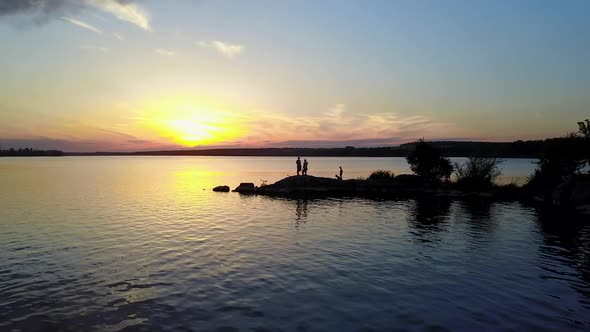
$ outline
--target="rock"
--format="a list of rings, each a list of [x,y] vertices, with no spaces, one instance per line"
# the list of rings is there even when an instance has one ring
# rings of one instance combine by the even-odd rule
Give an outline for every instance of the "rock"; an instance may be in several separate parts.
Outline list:
[[[240,183],[240,185],[232,191],[235,191],[233,192],[246,193],[252,193],[256,191],[256,188],[254,184],[252,183]]]
[[[264,186],[258,189],[258,193],[269,194],[282,194],[305,193],[314,193],[337,194],[351,193],[355,192],[356,183],[355,180],[339,180],[331,178],[316,177],[307,175],[300,176],[291,176],[283,179],[273,184]]]
[[[419,195],[426,195],[483,199],[491,199],[498,198],[506,200],[515,200],[519,195],[519,187],[508,188],[501,192],[480,192],[466,193],[448,184],[430,185],[425,185],[422,177],[413,175],[398,175],[394,181],[379,181],[356,179],[343,180],[305,175],[299,176],[290,176],[271,184],[257,187],[252,183],[242,183],[232,191],[247,194],[258,194],[262,195],[294,197],[301,196],[343,196],[347,197],[354,196],[383,197],[407,197]]]
[[[223,186],[218,186],[212,189],[215,192],[228,192],[230,191],[230,187],[226,185],[221,185]]]

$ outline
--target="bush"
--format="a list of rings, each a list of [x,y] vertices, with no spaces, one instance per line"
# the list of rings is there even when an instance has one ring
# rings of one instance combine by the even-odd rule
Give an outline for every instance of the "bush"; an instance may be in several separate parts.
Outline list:
[[[501,175],[501,170],[499,166],[503,162],[499,159],[495,158],[490,158],[470,157],[463,165],[457,164],[455,166],[455,171],[457,179],[457,184],[469,190],[482,190],[491,188],[494,184],[495,180]]]
[[[582,156],[587,164],[588,167],[590,167],[590,119],[587,119],[581,122],[578,122],[578,125],[579,129],[578,134],[582,141],[582,143],[581,141],[583,151],[584,151]],[[588,170],[589,175],[590,174],[590,170]]]
[[[383,181],[384,180],[388,180],[392,181],[393,180],[395,176],[393,172],[392,171],[382,170],[377,170],[373,172],[372,172],[368,179],[371,180],[379,180]]]
[[[416,174],[428,181],[438,181],[442,178],[449,180],[451,173],[452,175],[453,166],[447,158],[442,157],[440,149],[439,149],[424,141],[424,139],[421,139],[416,142],[415,149],[406,158],[411,170]]]
[[[529,189],[535,191],[550,191],[556,186],[561,183],[564,177],[580,173],[588,160],[588,155],[590,148],[589,140],[583,136],[582,126],[580,126],[580,133],[571,133],[564,137],[554,139],[549,142],[546,147],[543,155],[537,163],[537,167],[534,172],[529,178],[525,186]]]
[[[579,122],[578,123],[579,131],[578,131],[580,136],[586,139],[590,139],[590,119],[586,119],[586,120]]]
[[[454,167],[453,166],[449,159],[440,157],[442,158],[439,158],[438,173],[437,171],[439,177],[442,177],[445,181],[449,181],[451,176],[453,172]]]

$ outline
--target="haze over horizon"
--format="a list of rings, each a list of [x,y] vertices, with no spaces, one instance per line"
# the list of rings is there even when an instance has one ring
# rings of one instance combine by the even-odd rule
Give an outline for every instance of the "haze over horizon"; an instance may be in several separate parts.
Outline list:
[[[575,129],[575,123],[590,116],[590,38],[590,3],[586,1],[445,1],[273,1],[37,0],[0,0],[0,38],[5,46],[0,56],[0,145],[4,148],[29,147],[79,152],[160,150],[199,147],[260,147],[379,146],[396,145],[420,138],[445,140],[511,141],[556,137]]]

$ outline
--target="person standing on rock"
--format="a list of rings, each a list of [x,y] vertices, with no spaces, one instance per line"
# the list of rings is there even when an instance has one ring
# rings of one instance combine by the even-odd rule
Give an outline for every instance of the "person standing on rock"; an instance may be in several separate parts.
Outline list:
[[[304,159],[302,173],[302,175],[307,175],[308,165],[308,163],[306,159]]]
[[[337,180],[342,180],[343,172],[342,168],[343,167],[339,166],[339,175],[337,174],[336,173],[335,177]]]
[[[299,176],[301,171],[302,166],[301,165],[301,161],[299,156],[296,161],[297,171],[297,176]]]

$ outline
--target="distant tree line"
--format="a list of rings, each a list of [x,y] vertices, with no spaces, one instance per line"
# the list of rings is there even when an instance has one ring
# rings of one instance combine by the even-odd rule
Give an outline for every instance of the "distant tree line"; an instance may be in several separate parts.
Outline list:
[[[0,157],[9,157],[14,156],[19,157],[42,156],[62,156],[65,154],[61,151],[57,150],[36,150],[32,148],[21,148],[17,149],[12,148],[5,150],[0,149]]]
[[[60,156],[93,155],[97,156],[106,155],[171,156],[273,156],[346,157],[407,157],[412,155],[416,149],[423,150],[425,154],[433,153],[437,156],[446,158],[451,157],[505,158],[543,158],[552,147],[559,146],[564,143],[564,137],[541,140],[505,142],[442,141],[435,141],[427,142],[423,140],[391,147],[357,147],[349,146],[341,148],[231,148],[151,151],[131,152],[99,152],[77,153],[66,153],[56,150],[36,150],[29,148],[17,150],[13,149],[5,150],[0,149],[0,156]],[[448,178],[449,170],[452,174],[453,168],[449,166],[445,160],[439,161],[437,172],[444,178]],[[580,122],[586,127],[580,129],[588,128],[588,122]],[[577,135],[583,135],[581,130]]]
[[[123,152],[67,153],[67,155],[137,155],[148,156],[152,155],[167,156],[270,156],[349,157],[407,157],[415,149],[418,142],[412,142],[393,147],[357,147],[349,146],[342,148],[231,148],[187,150],[150,151],[134,152]],[[441,141],[427,142],[431,146],[436,148],[442,157],[474,157],[507,158],[540,158],[545,150],[546,146],[559,139],[545,139],[547,140],[504,142],[461,142]]]

